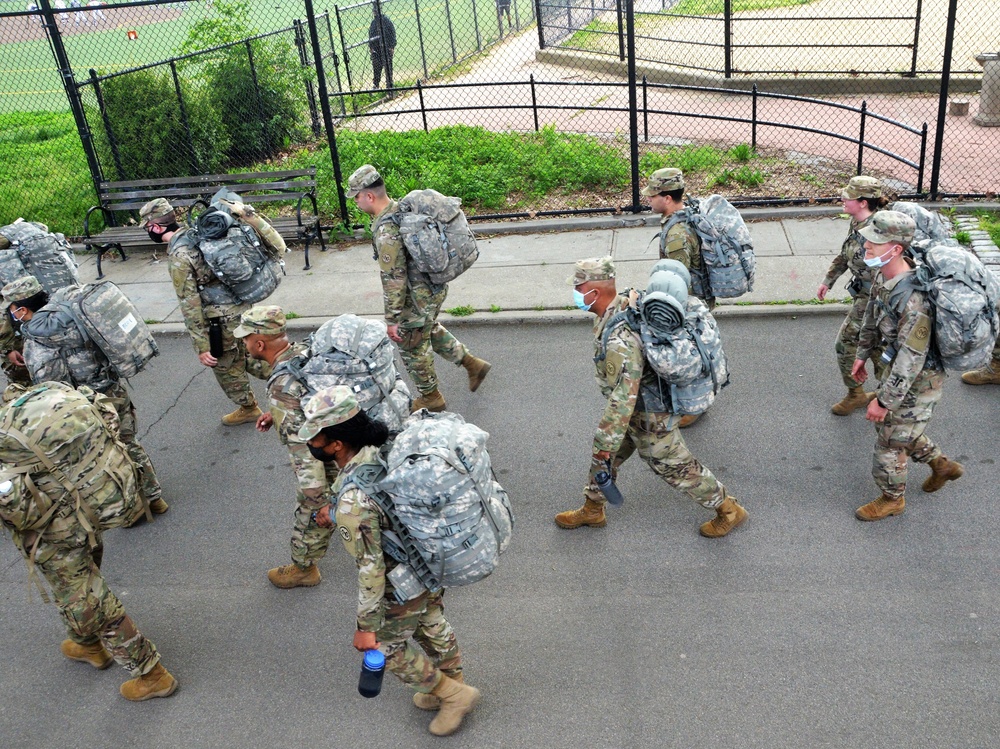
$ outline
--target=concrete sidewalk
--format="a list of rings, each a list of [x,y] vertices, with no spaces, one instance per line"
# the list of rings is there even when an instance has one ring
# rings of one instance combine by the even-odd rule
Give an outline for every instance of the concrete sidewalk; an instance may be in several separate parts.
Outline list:
[[[570,288],[565,282],[576,259],[611,254],[617,263],[620,287],[644,285],[651,265],[658,258],[658,216],[648,214],[473,225],[479,238],[480,258],[474,266],[450,285],[446,308],[471,307],[476,311],[470,315],[441,315],[445,325],[547,322],[589,319],[590,315],[572,308]],[[849,222],[839,214],[839,206],[783,209],[749,209],[742,212],[749,225],[758,259],[754,291],[736,300],[720,300],[719,315],[846,313],[846,304],[800,304],[815,301],[816,291],[848,232]],[[298,316],[294,327],[312,329],[330,317],[345,313],[382,317],[382,289],[368,238],[331,245],[327,252],[310,251],[311,269],[306,272],[300,247],[285,256],[287,276],[270,300]],[[124,262],[114,262],[109,254],[104,263],[106,277],[122,287],[157,333],[183,332],[183,324],[163,254],[137,253]],[[80,264],[81,281],[90,282],[96,278],[96,257],[86,255]],[[843,276],[827,297],[841,301],[847,296]]]

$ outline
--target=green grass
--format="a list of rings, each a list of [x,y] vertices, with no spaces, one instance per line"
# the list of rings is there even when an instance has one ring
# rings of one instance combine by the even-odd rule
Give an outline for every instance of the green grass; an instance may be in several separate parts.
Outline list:
[[[1000,245],[1000,214],[995,212],[983,211],[976,212],[980,222],[980,228],[988,232],[994,244]]]
[[[690,146],[673,147],[660,150],[647,152],[640,157],[640,173],[647,175],[661,168],[670,167],[680,168],[684,173],[694,173],[708,171],[721,165],[727,152],[711,146]]]
[[[457,317],[464,317],[473,315],[476,311],[476,309],[469,305],[461,305],[445,310],[451,315]]]
[[[956,232],[955,238],[960,244],[967,245],[971,244],[971,236],[969,232],[964,230],[960,230]]]
[[[489,312],[494,313],[498,313],[502,311],[502,307],[496,304],[491,304],[489,308]]]
[[[728,156],[733,160],[740,163],[744,163],[748,162],[755,157],[755,153],[753,149],[749,144],[743,143],[729,149]]]
[[[286,320],[293,320],[298,319],[302,316],[297,313],[289,311],[285,313]]]
[[[682,0],[671,8],[670,13],[681,15],[711,15],[724,13],[724,0]],[[808,4],[814,0],[732,0],[732,13],[743,11],[755,11],[804,5]]]

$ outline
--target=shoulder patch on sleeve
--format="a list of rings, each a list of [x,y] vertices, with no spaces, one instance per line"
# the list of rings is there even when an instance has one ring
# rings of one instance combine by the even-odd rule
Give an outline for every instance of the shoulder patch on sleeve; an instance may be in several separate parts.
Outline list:
[[[926,314],[919,314],[914,326],[911,330],[905,342],[906,346],[914,351],[923,352],[927,350],[930,341],[931,333],[931,320]]]

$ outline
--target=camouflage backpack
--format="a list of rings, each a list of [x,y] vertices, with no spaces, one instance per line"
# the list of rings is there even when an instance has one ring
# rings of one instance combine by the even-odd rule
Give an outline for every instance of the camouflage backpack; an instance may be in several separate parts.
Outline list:
[[[0,249],[0,284],[6,284],[19,278],[30,275],[35,276],[44,290],[50,294],[60,288],[78,283],[77,266],[72,248],[62,234],[49,232],[45,225],[20,219],[12,224],[0,227],[0,235],[9,242],[9,248]]]
[[[413,190],[398,202],[398,211],[392,219],[399,225],[401,236],[413,269],[424,275],[434,284],[443,285],[458,277],[474,263],[479,254],[474,233],[470,229],[459,198],[445,196],[433,190]]]
[[[890,293],[888,303],[896,317],[901,315],[912,292],[918,289],[926,294],[933,312],[932,350],[945,368],[965,371],[985,366],[989,361],[1000,327],[997,304],[1000,299],[1000,282],[976,256],[961,246],[938,244],[928,247],[917,243],[909,249],[918,262],[916,269],[896,284]]]
[[[701,240],[702,266],[701,273],[692,272],[692,290],[699,297],[734,298],[753,290],[755,271],[755,257],[751,236],[739,211],[721,195],[711,195],[702,199],[689,199],[683,208],[671,215],[660,234],[660,255],[664,254],[667,231],[681,221],[687,222]]]
[[[382,530],[383,551],[400,564],[388,574],[400,603],[424,592],[471,584],[489,576],[498,565],[499,557],[509,544],[514,522],[508,494],[493,477],[489,455],[486,448],[487,433],[453,413],[420,411],[409,417],[379,464],[359,466],[341,488],[341,493],[354,484],[372,498],[387,517],[392,528]]]
[[[308,350],[302,354],[278,365],[271,374],[271,380],[284,373],[290,373],[296,381],[305,386],[307,393],[299,399],[303,407],[308,399],[319,390],[339,385],[347,386],[352,390],[360,406],[371,418],[385,423],[392,433],[398,432],[410,411],[410,393],[395,365],[395,350],[388,336],[385,323],[377,320],[366,320],[352,314],[345,314],[325,322],[307,339]]]
[[[158,354],[158,347],[151,332],[136,308],[124,293],[109,280],[94,284],[67,287],[52,294],[48,303],[20,328],[23,336],[57,353],[65,362],[76,385],[85,385],[102,389],[107,383],[106,369],[109,364],[116,378],[128,378],[138,373],[152,357]]]
[[[208,210],[197,217],[194,240],[205,261],[219,280],[234,297],[237,303],[257,304],[269,297],[280,284],[283,274],[282,262],[269,248],[253,228],[237,220],[225,205],[217,201],[221,198],[238,201],[240,197],[223,188],[213,197],[213,201]],[[218,301],[206,298],[208,304],[233,303],[229,299]]]
[[[703,413],[710,408],[720,390],[729,383],[728,367],[718,327],[714,317],[703,302],[693,295],[687,297],[682,320],[672,311],[668,313],[662,310],[662,300],[651,294],[639,294],[636,304],[612,317],[605,326],[601,348],[596,361],[602,360],[610,336],[616,327],[625,323],[639,335],[646,363],[654,378],[644,377],[640,387],[644,410],[655,412],[669,412],[680,415]]]
[[[114,406],[109,399],[85,387],[76,390],[62,383],[48,382],[25,391],[10,402],[0,406],[0,522],[21,534],[36,532],[36,542],[44,534],[47,540],[56,543],[76,539],[83,530],[92,546],[97,546],[96,535],[100,530],[132,524],[145,509],[137,483],[137,470],[118,436],[119,422]]]
[[[916,229],[913,242],[928,242],[932,244],[950,244],[957,245],[957,241],[952,236],[950,221],[939,213],[930,211],[916,203],[904,201],[897,201],[887,206],[886,210],[901,212],[913,219],[916,225]]]

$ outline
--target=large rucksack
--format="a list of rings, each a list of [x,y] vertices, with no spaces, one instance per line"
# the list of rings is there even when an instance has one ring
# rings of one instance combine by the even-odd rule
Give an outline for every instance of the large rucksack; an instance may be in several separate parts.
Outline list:
[[[660,238],[662,256],[665,245],[667,231],[676,224],[683,221],[688,223],[701,240],[702,268],[701,273],[692,272],[692,291],[701,298],[734,298],[753,290],[755,271],[755,257],[750,233],[739,211],[721,195],[711,195],[705,198],[688,200],[683,208],[673,213],[661,231]]]
[[[897,317],[901,315],[912,292],[918,289],[926,294],[933,312],[932,347],[945,368],[965,371],[985,366],[989,361],[1000,327],[997,304],[1000,299],[1000,283],[975,255],[963,247],[944,244],[928,246],[917,243],[909,248],[919,262],[915,270],[900,281],[890,292],[888,303]]]
[[[938,212],[933,212],[916,203],[905,201],[897,201],[888,205],[886,209],[903,213],[915,221],[916,229],[913,242],[929,242],[933,244],[957,244],[957,240],[953,239],[950,221]]]
[[[74,389],[62,383],[48,382],[28,390],[0,408],[0,522],[20,533],[33,531],[56,542],[73,538],[81,526],[92,545],[96,545],[96,533],[103,529],[130,525],[143,512],[144,506],[138,486],[137,471],[118,435],[119,423],[113,404],[106,398],[87,388]]]
[[[45,225],[20,219],[12,224],[0,227],[0,234],[10,242],[10,248],[0,250],[0,285],[4,285],[24,276],[34,275],[44,291],[50,294],[60,288],[78,283],[77,266],[72,248],[62,234],[49,232]]]
[[[624,323],[638,333],[647,365],[657,378],[656,392],[650,392],[647,387],[640,390],[647,409],[657,402],[666,405],[672,413],[680,415],[703,413],[710,408],[721,389],[729,383],[728,367],[718,327],[714,317],[703,302],[693,295],[687,297],[683,323],[675,327],[658,324],[655,301],[647,300],[646,295],[640,294],[635,306],[630,306],[610,319],[604,329],[601,351],[606,351],[608,339],[616,327]]]
[[[458,277],[474,263],[479,254],[475,237],[461,208],[461,200],[456,197],[447,197],[435,190],[413,190],[398,202],[398,210],[393,219],[399,224],[400,233],[413,270],[424,275],[434,284],[443,285]]]
[[[379,464],[358,466],[340,491],[354,484],[372,498],[387,517],[392,528],[382,530],[383,551],[400,564],[388,574],[400,603],[424,592],[475,583],[493,572],[510,540],[515,520],[507,493],[494,478],[486,445],[488,434],[452,412],[433,413],[423,410],[409,417]]]
[[[47,305],[22,326],[23,336],[58,352],[66,363],[76,384],[91,384],[96,373],[101,369],[103,362],[92,354],[95,346],[120,379],[136,375],[159,350],[153,335],[136,308],[124,293],[109,280],[93,284],[67,287],[54,292]]]
[[[398,432],[410,411],[410,392],[395,366],[394,348],[388,336],[385,323],[378,320],[367,320],[352,314],[344,314],[322,324],[307,340],[307,351],[276,366],[271,376],[271,380],[285,373],[291,374],[308,391],[300,399],[302,406],[319,390],[340,385],[350,387],[360,406],[371,418],[383,422],[392,433]]]

